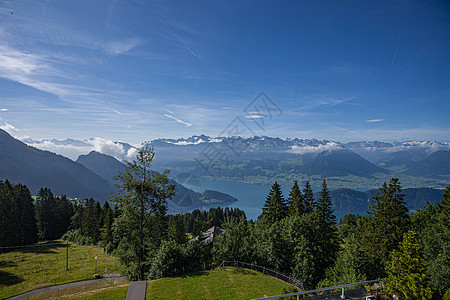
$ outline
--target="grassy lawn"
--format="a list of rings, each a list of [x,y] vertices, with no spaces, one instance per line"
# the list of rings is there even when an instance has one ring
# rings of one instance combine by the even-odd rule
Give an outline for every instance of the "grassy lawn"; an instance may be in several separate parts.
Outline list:
[[[97,282],[80,286],[62,289],[63,290],[49,292],[29,299],[61,299],[59,298],[71,299],[125,299],[128,291],[129,284],[128,280],[115,280],[103,282]]]
[[[0,254],[0,299],[1,299],[32,290],[53,285],[82,280],[92,279],[95,272],[95,257],[98,256],[97,265],[97,273],[103,274],[103,270],[118,271],[120,274],[120,265],[115,257],[105,254],[101,248],[90,246],[79,246],[71,244],[69,248],[69,270],[65,271],[66,265],[66,249],[65,245],[54,245],[20,249],[8,253]]]
[[[251,270],[243,268],[226,267],[216,270],[204,272],[197,275],[173,278],[165,278],[148,282],[147,289],[147,299],[250,299],[260,297],[277,295],[297,291],[294,287],[282,281],[270,276]]]

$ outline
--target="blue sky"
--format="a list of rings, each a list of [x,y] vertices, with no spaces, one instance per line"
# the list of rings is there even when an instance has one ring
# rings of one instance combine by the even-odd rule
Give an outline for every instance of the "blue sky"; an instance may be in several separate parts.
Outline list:
[[[0,1],[0,126],[17,137],[86,139],[93,136],[133,143],[160,138],[172,138],[203,134],[218,136],[237,117],[258,135],[327,139],[342,141],[372,140],[399,141],[412,139],[450,142],[450,1],[117,1]],[[252,108],[243,110],[263,91],[281,111],[276,115],[260,114]],[[264,122],[264,126],[259,128],[255,122]]]

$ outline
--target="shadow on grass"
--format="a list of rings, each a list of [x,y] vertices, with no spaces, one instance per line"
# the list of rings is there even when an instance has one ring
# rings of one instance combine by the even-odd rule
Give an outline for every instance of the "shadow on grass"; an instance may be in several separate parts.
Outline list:
[[[14,249],[13,251],[15,252],[28,253],[32,253],[37,254],[41,253],[45,254],[50,253],[56,253],[58,252],[54,250],[60,248],[65,248],[67,244],[59,243],[58,243],[54,241],[50,241],[45,243],[39,244],[34,247],[30,247]]]
[[[17,284],[23,281],[24,281],[24,279],[8,272],[2,271],[0,269],[0,285],[9,286]]]
[[[195,272],[188,273],[186,274],[182,274],[178,276],[174,276],[173,278],[179,278],[196,277],[206,275],[209,273],[206,271],[197,271]]]
[[[15,267],[17,267],[17,263],[16,263],[12,261],[0,261],[0,268]]]

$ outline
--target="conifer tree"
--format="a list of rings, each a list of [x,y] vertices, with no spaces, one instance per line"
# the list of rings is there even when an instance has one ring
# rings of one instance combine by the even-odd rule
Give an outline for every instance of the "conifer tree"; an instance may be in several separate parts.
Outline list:
[[[18,234],[19,224],[19,212],[16,198],[15,197],[14,188],[11,183],[7,180],[4,181],[6,182],[0,181],[0,246],[5,246],[20,245],[20,235]]]
[[[114,212],[107,201],[106,201],[102,209],[103,221],[102,225],[100,229],[100,237],[102,242],[108,253],[110,249],[111,251],[113,241],[112,226],[112,225],[114,221]]]
[[[56,227],[55,230],[55,236],[60,237],[66,232],[70,225],[71,219],[74,213],[72,205],[65,195],[54,198],[56,204],[54,208],[55,222]]]
[[[293,186],[290,191],[288,200],[289,206],[288,211],[290,216],[300,216],[304,214],[305,212],[304,198],[302,193],[298,185],[297,181],[295,181]]]
[[[390,254],[390,260],[386,267],[387,278],[383,282],[387,293],[389,298],[393,295],[398,296],[400,300],[413,299],[427,300],[432,298],[433,293],[430,287],[428,287],[427,282],[428,278],[425,274],[425,267],[424,262],[421,256],[418,243],[416,241],[416,234],[414,231],[410,231],[405,234],[398,250],[393,250]]]
[[[318,244],[323,250],[318,254],[320,258],[318,266],[321,270],[325,270],[330,267],[333,263],[336,255],[339,249],[338,236],[336,225],[336,218],[333,213],[331,196],[330,196],[328,188],[324,178],[322,185],[322,189],[319,193],[319,196],[315,210],[317,214],[320,221],[319,225],[320,229],[320,234],[318,238]]]
[[[28,245],[36,243],[38,239],[37,232],[34,203],[29,190],[27,186],[18,183],[15,187],[15,191],[18,207],[18,219],[20,222],[20,226],[18,231],[21,235],[20,240],[20,245]]]
[[[56,236],[55,211],[56,202],[53,194],[49,188],[41,188],[37,196],[35,205],[38,234],[39,240],[49,240],[58,238],[60,237]]]
[[[308,180],[305,184],[305,189],[304,187],[303,193],[305,209],[305,213],[312,213],[315,207],[314,193],[313,192],[311,187],[309,183],[309,181]]]
[[[325,178],[324,180],[323,178],[322,189],[319,193],[319,197],[317,200],[317,206],[316,208],[318,212],[320,217],[324,223],[331,224],[335,224],[336,222],[336,218],[333,213],[331,196],[330,195]]]
[[[275,222],[280,220],[286,216],[287,212],[287,206],[282,193],[280,185],[276,182],[274,182],[270,191],[266,199],[265,203],[263,207],[263,211],[262,215],[265,220],[269,222]]]
[[[174,215],[172,218],[172,224],[170,224],[168,232],[168,239],[173,240],[179,244],[182,244],[186,242],[186,236],[184,230],[183,222],[182,217],[181,215]]]
[[[389,258],[389,253],[393,250],[397,248],[404,235],[408,230],[410,225],[408,211],[401,192],[401,187],[397,178],[390,179],[389,186],[385,182],[376,194],[372,199],[368,212],[369,216],[365,225],[362,244],[367,260],[366,273],[368,278],[378,278],[385,276],[384,268]]]

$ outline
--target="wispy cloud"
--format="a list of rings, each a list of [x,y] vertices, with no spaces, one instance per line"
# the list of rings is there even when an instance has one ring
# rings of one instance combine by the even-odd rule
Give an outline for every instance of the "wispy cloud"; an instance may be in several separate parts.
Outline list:
[[[193,124],[186,122],[185,122],[179,119],[174,116],[167,114],[163,114],[164,116],[174,120],[179,123],[185,125],[187,127],[193,126],[191,125]]]
[[[244,117],[251,119],[260,119],[265,117],[267,116],[263,114],[258,112],[251,112],[245,115],[247,116]]]
[[[291,149],[286,152],[288,152],[296,154],[302,154],[319,152],[336,150],[343,149],[342,145],[339,144],[335,142],[329,142],[325,144],[320,144],[317,146],[302,146],[304,147],[298,146],[291,146]]]
[[[0,125],[0,129],[7,131],[7,132],[12,134],[13,133],[20,131],[20,130],[11,124],[10,124],[6,122],[2,125]]]
[[[364,122],[372,123],[377,122],[381,122],[385,120],[383,119],[369,119]]]
[[[353,99],[352,97],[345,98],[325,97],[313,96],[315,95],[307,97],[302,101],[306,104],[301,106],[298,110],[302,111],[303,110],[310,110],[314,109],[318,107],[328,106],[331,107],[346,103],[347,103]]]
[[[5,108],[1,108],[0,111],[4,112],[9,110]]]

